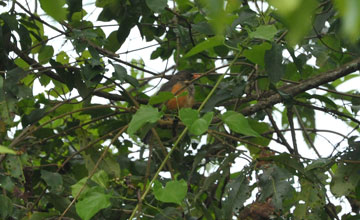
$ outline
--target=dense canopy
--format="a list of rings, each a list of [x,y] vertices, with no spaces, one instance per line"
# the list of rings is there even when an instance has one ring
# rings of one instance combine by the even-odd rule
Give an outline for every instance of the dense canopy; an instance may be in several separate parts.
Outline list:
[[[78,0],[14,0],[0,2],[0,186],[0,219],[243,219],[247,220],[284,219],[341,219],[348,220],[360,218],[360,118],[358,114],[360,107],[359,79],[360,59],[360,3],[356,0],[108,0],[85,1]],[[195,86],[195,106],[168,111],[164,103],[173,98],[179,98],[188,94],[157,93],[162,84],[173,77],[174,73],[184,70],[195,72],[201,76],[187,83]],[[145,140],[150,131],[151,141]]]

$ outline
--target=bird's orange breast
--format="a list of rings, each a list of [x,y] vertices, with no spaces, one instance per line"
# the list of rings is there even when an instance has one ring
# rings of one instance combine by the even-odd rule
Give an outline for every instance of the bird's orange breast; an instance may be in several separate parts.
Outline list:
[[[175,97],[169,100],[166,105],[169,110],[176,110],[182,108],[187,108],[187,107],[191,108],[194,104],[194,98],[192,93],[191,95],[191,92],[188,87],[184,88],[185,83],[176,83],[172,88],[171,92],[175,95]]]

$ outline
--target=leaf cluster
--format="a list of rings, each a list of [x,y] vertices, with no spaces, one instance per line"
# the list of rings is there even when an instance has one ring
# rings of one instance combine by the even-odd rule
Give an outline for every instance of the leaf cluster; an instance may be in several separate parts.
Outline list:
[[[0,142],[0,219],[236,219],[360,219],[360,191],[359,92],[351,89],[339,90],[350,83],[357,83],[360,69],[359,18],[360,4],[355,0],[299,0],[295,1],[279,0],[256,1],[238,0],[97,0],[93,3],[79,0],[39,0],[31,1],[0,1]],[[196,103],[193,109],[185,108],[170,112],[164,105],[167,101],[187,94],[153,93],[161,84],[153,85],[156,79],[171,79],[175,70],[192,70],[202,76],[194,81]],[[330,124],[327,129],[319,129],[319,112],[344,124],[350,131],[340,131]],[[142,36],[137,50],[123,52],[132,38],[135,29]],[[341,137],[324,146],[318,140],[332,135]],[[124,54],[138,53],[138,59],[126,60]],[[351,211],[343,212],[345,198],[351,206]],[[159,61],[164,65],[155,68],[148,63]],[[142,52],[150,47],[151,53]]]

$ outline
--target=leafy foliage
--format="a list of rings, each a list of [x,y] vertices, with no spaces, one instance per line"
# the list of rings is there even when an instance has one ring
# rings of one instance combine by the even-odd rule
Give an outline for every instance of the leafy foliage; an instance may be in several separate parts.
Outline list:
[[[359,92],[346,86],[358,83],[359,70],[360,4],[357,0],[299,0],[295,1],[281,0],[256,1],[238,0],[130,0],[96,0],[93,4],[80,0],[37,0],[33,1],[0,1],[0,189],[0,219],[273,219],[360,219],[360,191]],[[194,80],[196,104],[193,109],[185,108],[175,111],[168,111],[164,104],[175,96],[168,92],[154,93],[162,83],[172,77],[171,70],[200,72],[201,77]],[[350,131],[340,130],[332,123],[325,129],[319,129],[319,112],[345,126]],[[126,50],[128,43],[139,45],[136,50]],[[327,145],[318,141],[323,137],[329,140]],[[132,41],[137,30],[140,36],[136,42]],[[331,135],[337,135],[341,139],[331,139]],[[137,59],[128,59],[133,53]]]

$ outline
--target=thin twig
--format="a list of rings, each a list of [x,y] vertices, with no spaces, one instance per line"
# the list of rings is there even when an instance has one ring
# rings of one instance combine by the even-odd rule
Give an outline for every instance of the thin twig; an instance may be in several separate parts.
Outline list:
[[[294,151],[289,144],[286,139],[280,131],[271,113],[268,109],[265,109],[265,111],[273,127],[277,134],[279,139],[280,139],[282,144],[286,147],[289,152],[289,153],[293,154],[294,152]]]
[[[303,122],[302,119],[302,118],[298,111],[296,107],[295,108],[295,105],[293,109],[296,115],[300,126],[303,130],[303,133],[306,139],[310,145],[311,147],[319,158],[321,158],[321,155],[320,154],[314,145],[312,140],[311,139],[311,138],[307,132],[306,127]]]
[[[293,106],[289,106],[288,108],[287,106],[287,116],[290,128],[292,139],[294,150],[294,154],[298,155],[299,154],[297,144],[295,132],[295,129],[293,119]]]

